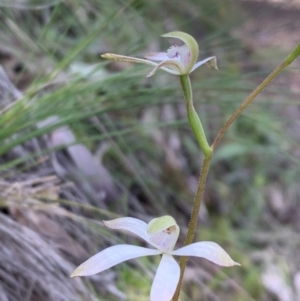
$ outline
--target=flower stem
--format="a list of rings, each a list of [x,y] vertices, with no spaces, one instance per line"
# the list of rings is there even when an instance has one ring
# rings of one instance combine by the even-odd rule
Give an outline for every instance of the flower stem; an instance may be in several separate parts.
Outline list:
[[[261,93],[264,88],[268,86],[275,77],[276,77],[289,65],[300,55],[300,42],[294,49],[284,60],[262,83],[248,96],[242,104],[232,115],[224,125],[219,132],[212,145],[212,149],[216,149],[215,148],[229,127],[233,122],[233,121],[237,119],[246,108],[250,105],[257,95]]]
[[[187,112],[189,123],[198,143],[203,152],[205,156],[210,156],[212,152],[211,148],[208,143],[207,140],[201,121],[194,107],[193,102],[193,98],[191,85],[189,76],[187,75],[183,75],[181,76],[180,77],[180,81],[182,89],[186,103],[187,108]]]
[[[204,158],[202,165],[200,177],[196,195],[194,201],[194,203],[187,234],[186,237],[184,245],[185,246],[192,243],[193,242],[193,238],[196,230],[198,219],[199,212],[204,192],[205,186],[206,181],[212,156],[212,152],[210,155]],[[188,258],[186,257],[181,257],[180,260],[180,278],[173,299],[173,301],[178,301],[181,288],[182,284],[183,277],[186,265]]]
[[[206,138],[205,133],[198,115],[194,108],[193,103],[192,89],[191,86],[190,79],[188,75],[180,76],[180,81],[187,107],[187,111],[189,122],[198,143],[204,154],[204,160],[203,160],[199,182],[195,198],[194,203],[187,234],[184,245],[192,243],[194,235],[196,230],[198,219],[199,212],[204,191],[206,181],[212,156],[212,149],[209,145]],[[181,288],[185,268],[187,261],[187,257],[181,257],[180,262],[180,268],[181,272],[179,282],[175,293],[173,299],[174,301],[178,300]]]

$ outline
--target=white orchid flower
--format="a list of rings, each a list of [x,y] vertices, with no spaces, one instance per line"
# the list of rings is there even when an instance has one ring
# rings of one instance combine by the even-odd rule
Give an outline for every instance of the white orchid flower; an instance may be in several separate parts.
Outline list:
[[[217,244],[213,242],[197,242],[181,248],[173,250],[179,234],[179,228],[174,219],[170,216],[165,216],[154,219],[148,224],[138,219],[129,217],[120,218],[109,221],[103,221],[108,228],[128,231],[138,236],[154,247],[154,249],[125,244],[117,245],[108,248],[96,254],[76,268],[70,277],[93,275],[110,268],[124,261],[144,256],[162,255],[162,257],[152,285],[150,297],[151,301],[170,301],[174,294],[180,277],[180,268],[177,262],[174,260],[173,255],[178,256],[192,256],[201,257],[221,266],[231,266],[240,264],[233,261],[227,253]]]
[[[169,73],[180,76],[189,74],[199,67],[205,64],[209,66],[214,69],[218,70],[217,65],[216,56],[209,57],[201,61],[197,62],[199,51],[198,45],[196,41],[193,37],[186,33],[178,31],[174,31],[163,35],[161,37],[176,38],[182,41],[185,44],[181,46],[172,46],[165,52],[150,53],[144,56],[147,59],[142,59],[138,58],[120,55],[109,53],[103,54],[102,57],[108,59],[116,61],[137,63],[141,63],[150,65],[156,67],[146,76],[148,77],[152,76],[159,68]],[[152,62],[154,61],[159,61],[159,63]]]

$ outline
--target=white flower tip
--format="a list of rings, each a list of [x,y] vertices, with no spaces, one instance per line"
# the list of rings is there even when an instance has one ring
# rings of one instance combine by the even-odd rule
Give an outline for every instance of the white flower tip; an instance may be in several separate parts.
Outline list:
[[[102,220],[103,224],[107,227],[111,229],[124,230],[128,230],[126,226],[127,223],[128,225],[128,219],[130,219],[131,218],[122,217],[121,218],[117,218],[112,220]]]
[[[224,250],[220,247],[218,251],[217,252],[213,252],[213,250],[211,250],[211,254],[207,257],[207,259],[221,266],[228,267],[237,266],[241,266],[240,264],[234,261],[233,260]]]
[[[81,266],[80,266],[76,268],[70,276],[71,278],[79,276],[84,276],[84,274],[81,274],[84,272],[84,268]]]
[[[107,227],[113,229],[127,230],[126,228],[124,229],[124,224],[126,225],[128,223],[128,219],[130,219],[131,218],[122,217],[121,218],[117,218],[112,220],[102,220],[103,224]]]
[[[232,266],[236,266],[235,265],[237,266],[241,266],[241,264],[236,262],[233,262]]]
[[[172,255],[181,256],[192,256],[201,257],[206,259],[220,266],[228,267],[237,265],[239,266],[240,264],[232,260],[232,259],[229,255],[222,247],[215,243],[210,241],[206,241],[204,242],[199,242],[188,245],[176,250],[171,252]]]
[[[121,224],[122,219],[125,219],[123,218],[116,218],[118,219],[108,220],[102,220],[103,224],[108,228],[113,229],[118,229],[123,230],[122,223]]]
[[[109,227],[110,223],[110,221],[108,221],[102,220],[103,224],[107,227]]]
[[[241,264],[237,262],[233,261],[230,257],[228,258],[225,259],[225,257],[222,262],[217,263],[218,265],[226,267],[239,266],[241,266]]]
[[[221,252],[217,255],[215,255],[215,259],[213,255],[212,257],[211,260],[212,261],[221,266],[227,267],[236,266],[240,266],[242,265],[237,262],[233,261],[233,260],[224,250],[224,254],[223,252]],[[210,260],[209,257],[208,260]],[[218,261],[213,261],[216,260]]]

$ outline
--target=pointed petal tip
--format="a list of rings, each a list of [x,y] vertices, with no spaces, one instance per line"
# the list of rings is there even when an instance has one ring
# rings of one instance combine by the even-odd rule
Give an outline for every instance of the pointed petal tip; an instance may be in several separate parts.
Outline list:
[[[148,78],[152,77],[155,73],[157,71],[153,71],[153,70],[147,74],[146,77],[147,78]]]
[[[157,67],[156,67],[150,71],[146,76],[146,78],[149,78],[153,76],[159,68]]]
[[[213,57],[206,63],[207,65],[208,66],[213,69],[219,71],[217,64],[217,59],[215,56]]]
[[[111,220],[102,220],[103,223],[106,227],[114,229],[121,229],[122,231],[123,227],[122,228],[124,221],[125,221],[129,218],[125,217],[120,217],[122,218],[118,218]]]
[[[217,264],[221,266],[228,267],[237,266],[241,266],[241,264],[237,262],[235,262],[224,250],[225,254],[220,255],[221,262],[214,262]],[[210,260],[209,258],[208,260]]]
[[[78,267],[74,270],[70,276],[70,278],[73,278],[79,276],[83,276],[81,274],[83,270],[80,266]]]
[[[206,259],[220,266],[229,267],[237,265],[240,266],[240,264],[234,261],[224,249],[216,243],[208,241],[204,241],[206,242],[199,242],[188,245],[176,250],[171,252],[172,255],[181,256],[192,256],[201,257]]]
[[[117,223],[114,222],[118,219],[113,219],[115,220],[102,220],[102,222],[106,227],[114,229],[115,228]]]

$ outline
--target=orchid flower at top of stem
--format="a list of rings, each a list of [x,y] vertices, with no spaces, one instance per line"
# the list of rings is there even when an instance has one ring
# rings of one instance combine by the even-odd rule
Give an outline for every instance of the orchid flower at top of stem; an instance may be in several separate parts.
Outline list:
[[[199,53],[199,48],[195,39],[190,35],[186,33],[178,31],[176,31],[161,35],[164,37],[180,39],[184,44],[181,46],[173,45],[165,52],[157,52],[146,54],[144,59],[108,53],[102,55],[102,57],[108,59],[116,61],[125,62],[141,63],[150,65],[154,67],[152,71],[148,73],[147,77],[154,75],[159,68],[169,73],[179,76],[182,89],[187,107],[187,113],[190,126],[201,149],[206,157],[211,157],[212,150],[208,142],[200,119],[194,107],[193,102],[192,91],[189,76],[189,74],[199,67],[205,64],[214,69],[218,70],[216,57],[212,56],[198,62],[197,61]],[[159,61],[157,63],[153,61]]]
[[[199,48],[197,43],[195,39],[190,35],[186,33],[178,31],[168,33],[164,34],[161,37],[174,38],[181,40],[184,44],[180,46],[174,45],[169,48],[166,52],[155,52],[144,55],[146,59],[142,59],[133,57],[120,55],[109,53],[103,54],[102,57],[110,60],[124,62],[140,63],[149,65],[154,66],[154,69],[148,73],[147,77],[154,75],[157,70],[161,69],[171,74],[180,76],[189,74],[199,67],[205,64],[212,68],[217,70],[217,62],[215,56],[209,57],[201,61],[197,62],[199,52]],[[153,61],[159,61],[157,63]]]

